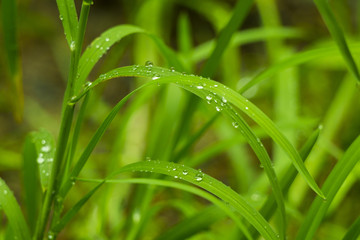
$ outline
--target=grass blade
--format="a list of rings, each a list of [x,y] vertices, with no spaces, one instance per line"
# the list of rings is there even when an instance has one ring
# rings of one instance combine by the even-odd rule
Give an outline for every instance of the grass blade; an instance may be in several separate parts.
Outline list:
[[[51,229],[51,233],[48,234],[53,236],[53,239],[69,222],[79,211],[81,208],[93,195],[103,184],[105,182],[102,182],[99,184],[83,197],[61,218],[59,222],[55,223],[55,224]]]
[[[47,189],[50,178],[50,175],[52,167],[54,157],[55,153],[55,142],[53,136],[47,131],[43,129],[39,131],[31,133],[30,135],[32,143],[33,143],[36,150],[37,158],[36,162],[37,161],[39,168],[40,175],[40,179],[43,191]]]
[[[72,42],[75,41],[78,24],[78,19],[75,5],[74,0],[56,0],[60,16],[59,17],[62,22],[66,39],[68,43],[69,47],[71,47]]]
[[[360,234],[360,217],[358,217],[354,223],[351,226],[348,230],[347,232],[343,238],[343,240],[354,240],[358,239],[358,238]]]
[[[0,177],[0,205],[2,209],[7,217],[9,224],[12,229],[13,234],[19,239],[22,240],[31,240],[29,229],[25,221],[24,217],[18,204],[12,192],[8,187],[4,181]]]
[[[16,120],[20,122],[22,118],[24,105],[24,98],[22,82],[22,72],[20,60],[18,40],[17,39],[17,15],[16,0],[3,0],[1,5],[2,25],[3,29],[2,30],[7,58],[9,67],[10,83],[12,95],[12,101],[14,109],[14,116]]]
[[[233,34],[239,27],[242,23],[247,15],[253,3],[253,0],[238,0],[235,7],[231,18],[227,24],[222,30],[219,35],[216,46],[212,53],[210,57],[205,64],[204,68],[202,70],[202,75],[206,77],[212,77],[217,69],[217,65],[218,67],[221,57],[225,50],[227,48]]]
[[[222,111],[223,108],[231,107],[230,103],[246,114],[261,126],[271,137],[275,142],[281,146],[288,155],[296,168],[305,179],[310,187],[320,196],[324,199],[324,196],[314,180],[307,170],[299,154],[296,150],[281,132],[277,128],[273,122],[258,108],[244,97],[233,90],[217,82],[197,76],[191,75],[181,74],[172,70],[150,66],[129,66],[127,67],[119,68],[102,75],[93,83],[91,87],[84,90],[86,91],[94,87],[102,82],[113,78],[126,76],[149,77],[153,79],[152,83],[173,83],[192,92],[207,101],[209,100],[206,97],[216,98],[214,96],[220,97],[221,101],[215,100],[210,104],[218,111]],[[230,117],[240,121],[238,123],[234,121],[234,125],[242,123],[240,118],[234,111]]]
[[[329,5],[328,1],[324,0],[314,0],[315,3],[321,15],[327,26],[327,27],[331,34],[339,49],[350,71],[356,79],[358,82],[359,85],[360,83],[360,74],[357,66],[350,51],[349,47],[346,41],[344,34],[333,13]]]
[[[314,200],[302,225],[297,236],[297,239],[313,239],[316,230],[320,224],[336,194],[339,190],[341,186],[354,167],[360,160],[360,135],[351,145],[348,149],[343,157],[336,165],[326,180],[322,188],[327,198],[327,201],[324,201],[318,197]]]
[[[27,213],[27,218],[31,233],[35,230],[37,215],[39,209],[40,191],[41,187],[39,179],[39,173],[37,160],[38,156],[37,152],[36,147],[32,140],[31,134],[26,137],[25,143],[23,149],[23,176],[25,196],[25,201]]]
[[[273,65],[260,73],[253,78],[246,84],[242,88],[241,86],[240,92],[244,92],[263,80],[267,79],[276,73],[282,70],[313,60],[318,58],[322,58],[332,56],[339,54],[338,50],[334,47],[324,47],[326,48],[321,48],[307,51],[291,55],[291,56],[278,63]],[[360,45],[353,45],[352,47],[357,53],[360,52]]]
[[[303,36],[303,35],[299,30],[291,28],[281,27],[283,28],[260,28],[244,30],[234,33],[229,44],[230,47],[234,47],[265,40],[268,39],[294,38],[299,38]],[[193,62],[199,62],[209,57],[214,48],[216,43],[213,39],[209,41],[204,43],[200,45],[195,48],[189,53],[190,57]]]
[[[286,171],[285,170],[285,174],[279,181],[281,185],[281,189],[284,195],[287,193],[296,176],[297,176],[297,172],[295,168],[293,166],[289,166],[291,167]],[[272,195],[268,197],[268,198],[261,208],[260,212],[264,217],[268,221],[273,215],[275,211],[276,207],[276,201],[273,195]],[[318,128],[309,138],[304,145],[300,151],[300,156],[301,154],[302,159],[306,160],[317,140],[318,139],[320,130]],[[257,231],[253,228],[249,230],[252,236],[255,240],[258,236],[258,235]],[[243,239],[245,238],[240,238]]]
[[[90,72],[94,66],[103,55],[108,51],[110,47],[123,38],[134,33],[145,32],[140,28],[135,26],[129,25],[122,25],[116,26],[111,28],[103,33],[90,44],[86,49],[81,58],[79,62],[78,73],[78,78],[75,83],[74,90],[75,93],[79,91],[86,80]]]
[[[218,197],[225,202],[229,204],[251,224],[258,230],[265,239],[278,239],[278,235],[274,232],[268,222],[250,205],[246,201],[246,200],[230,188],[219,181],[197,170],[178,164],[159,161],[143,161],[127,165],[110,175],[108,178],[112,178],[114,176],[124,172],[135,171],[146,171],[163,174],[184,180],[204,189]]]
[[[205,199],[212,203],[218,207],[228,215],[237,225],[244,233],[247,237],[248,235],[250,240],[252,238],[247,231],[239,217],[234,213],[233,209],[213,195],[201,189],[182,183],[168,180],[164,180],[148,178],[141,178],[119,179],[110,179],[111,177],[110,175],[105,181],[105,183],[133,183],[138,184],[155,185],[174,188],[189,192]],[[92,182],[96,182],[100,183],[104,181],[103,179],[98,180],[96,179],[88,179],[78,178],[77,180],[81,181]]]

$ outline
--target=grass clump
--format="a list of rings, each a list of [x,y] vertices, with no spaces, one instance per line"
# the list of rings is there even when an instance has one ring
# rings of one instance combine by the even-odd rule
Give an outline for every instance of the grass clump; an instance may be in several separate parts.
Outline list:
[[[34,36],[23,35],[30,39],[36,36],[50,46],[58,71],[66,80],[66,87],[57,86],[59,98],[47,94],[48,90],[31,76],[37,69],[27,69],[28,60],[27,41],[20,55],[19,31],[40,17],[31,13],[20,19],[16,13],[27,13],[29,6],[9,0],[4,0],[2,6],[4,67],[8,72],[9,97],[0,100],[1,107],[11,102],[8,112],[12,112],[20,127],[17,133],[1,128],[7,138],[0,139],[0,207],[4,215],[0,229],[0,236],[6,239],[277,239],[358,239],[359,214],[343,205],[358,206],[359,193],[353,191],[359,183],[357,175],[360,157],[359,120],[356,113],[359,109],[358,90],[359,74],[355,52],[359,52],[355,34],[343,26],[352,9],[344,3],[339,4],[341,11],[321,0],[304,7],[315,11],[309,20],[322,16],[324,33],[309,37],[317,32],[310,26],[301,27],[296,19],[293,27],[285,27],[281,20],[290,15],[279,11],[275,1],[192,1],[135,1],[116,3],[103,3],[84,0],[80,4],[67,0],[49,4],[49,8],[57,11],[66,36],[53,34],[55,39],[46,39],[46,24],[38,27]],[[115,26],[111,9],[124,9],[123,23]],[[21,173],[21,181],[11,178],[9,173]],[[42,65],[41,73],[45,76],[53,71]],[[50,101],[48,107],[37,104],[46,100]],[[97,9],[108,8],[108,16]],[[5,125],[13,121],[10,117],[3,120]],[[112,25],[104,32],[107,20]],[[253,26],[257,17],[263,22]],[[23,71],[24,92],[20,76]],[[91,41],[90,35],[100,35]],[[41,93],[40,101],[36,96],[37,91]],[[23,96],[26,102],[23,114]],[[25,65],[20,64],[23,55]]]

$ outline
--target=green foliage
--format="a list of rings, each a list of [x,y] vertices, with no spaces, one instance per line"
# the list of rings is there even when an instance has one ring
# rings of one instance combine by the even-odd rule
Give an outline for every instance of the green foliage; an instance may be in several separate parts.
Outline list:
[[[353,87],[360,79],[356,56],[360,49],[352,33],[344,31],[342,24],[355,21],[349,18],[351,7],[337,2],[338,10],[324,0],[316,0],[308,7],[319,10],[330,35],[315,34],[311,26],[286,27],[281,21],[276,1],[250,1],[191,0],[177,1],[156,0],[115,2],[125,8],[120,20],[125,23],[103,30],[107,17],[97,17],[103,3],[83,0],[81,7],[72,0],[57,0],[57,9],[67,44],[42,36],[53,50],[60,72],[67,72],[67,82],[61,106],[48,108],[37,103],[38,99],[32,97],[32,88],[44,93],[38,98],[52,105],[59,102],[54,96],[48,97],[39,83],[30,81],[26,87],[24,122],[19,128],[6,130],[15,124],[0,124],[5,137],[0,139],[0,209],[5,216],[0,225],[0,238],[11,239],[127,239],[321,239],[336,238],[357,239],[359,235],[359,214],[352,210],[344,217],[347,206],[358,206],[359,192],[353,193],[358,183],[360,151],[359,124],[359,91]],[[29,5],[9,0],[1,2],[4,53],[11,87],[10,95],[18,120],[22,115],[22,94],[21,73],[26,70],[25,78],[32,77],[26,65],[35,70],[25,56],[25,65],[21,67],[17,28],[25,29],[28,21],[39,37],[49,21],[42,21],[42,25],[33,24],[38,15],[27,14]],[[22,170],[22,183],[16,183],[12,176]],[[8,100],[0,95],[0,111],[6,108]],[[53,71],[48,61],[41,74]],[[17,20],[18,12],[25,16],[19,26]],[[250,29],[260,18],[263,25]],[[22,144],[22,169],[19,162]],[[46,122],[38,116],[48,116]],[[314,131],[320,121],[324,124]],[[99,36],[91,41],[88,36]],[[137,61],[147,59],[144,65]],[[14,195],[8,186],[14,186]]]

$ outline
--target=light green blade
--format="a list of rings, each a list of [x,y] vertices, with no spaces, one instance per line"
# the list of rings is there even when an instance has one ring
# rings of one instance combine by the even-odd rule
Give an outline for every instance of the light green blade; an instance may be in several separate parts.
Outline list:
[[[31,240],[31,239],[28,227],[25,221],[24,217],[18,204],[12,192],[8,187],[4,181],[0,177],[0,210],[2,209],[7,217],[8,221],[13,233],[17,239],[22,240]]]
[[[251,224],[256,228],[265,239],[278,239],[279,237],[273,230],[269,224],[243,197],[221,182],[202,172],[186,166],[178,164],[160,161],[143,161],[127,165],[112,174],[108,177],[109,179],[116,175],[124,172],[139,171],[151,172],[163,174],[189,182],[208,191],[218,197],[225,202],[228,203]]]

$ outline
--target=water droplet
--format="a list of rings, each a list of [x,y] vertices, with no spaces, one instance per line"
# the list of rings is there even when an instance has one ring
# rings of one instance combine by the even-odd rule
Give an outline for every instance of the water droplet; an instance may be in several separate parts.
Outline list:
[[[213,100],[212,99],[212,97],[213,96],[210,95],[206,96],[206,99],[209,101]]]
[[[53,158],[49,158],[48,161],[49,162],[53,162]]]
[[[217,109],[215,110],[219,112],[223,110],[219,107],[217,106],[215,108]]]
[[[175,167],[171,170],[176,171],[177,169]]]
[[[232,122],[232,124],[234,128],[238,128],[239,126],[240,125],[236,122]]]
[[[37,161],[40,165],[41,164],[43,163],[45,159],[43,157],[39,156],[37,159]]]
[[[43,145],[46,144],[46,140],[42,139],[44,140],[41,140],[41,142]]]
[[[153,67],[153,63],[150,61],[146,61],[145,64],[146,67]]]
[[[216,85],[215,83],[214,87],[218,87],[217,83]]]
[[[146,157],[146,161],[150,162],[151,160],[151,158],[150,157]]]
[[[156,80],[160,78],[160,75],[158,74],[154,74],[152,78],[152,80]]]
[[[188,171],[187,170],[183,170],[182,173],[184,175],[188,175]]]
[[[176,175],[173,177],[176,179],[179,177]]]
[[[222,97],[222,101],[223,103],[227,103],[227,99],[224,97]]]
[[[76,45],[75,41],[72,41],[70,45],[70,49],[71,51],[75,51]]]
[[[108,41],[111,39],[107,38],[105,40],[106,42],[110,42]]]
[[[6,189],[2,192],[6,195],[8,194],[8,191]]]
[[[61,15],[59,15],[59,18],[62,22],[63,20],[63,16]]]
[[[170,67],[170,71],[173,72],[175,72],[175,68],[174,67]]]
[[[41,147],[41,151],[44,152],[49,152],[51,149],[52,148],[48,145],[44,145],[46,146]]]
[[[197,182],[201,182],[203,179],[204,175],[201,171],[200,169],[199,172],[195,175],[195,179]]]
[[[197,89],[203,89],[203,86],[199,86],[201,85],[197,86]]]
[[[245,107],[246,110],[248,110],[248,107]]]
[[[92,82],[88,82],[90,81],[87,82],[83,85],[87,88],[91,86],[92,84]]]

